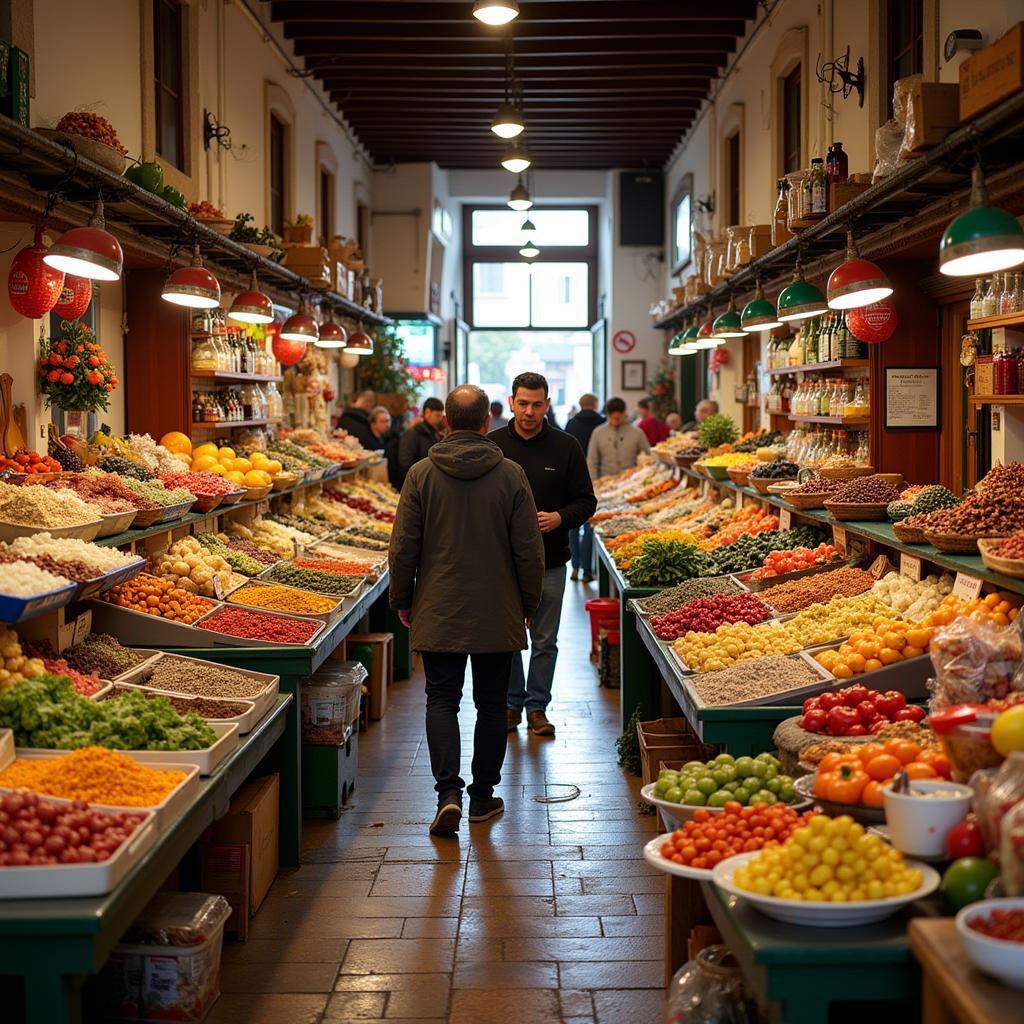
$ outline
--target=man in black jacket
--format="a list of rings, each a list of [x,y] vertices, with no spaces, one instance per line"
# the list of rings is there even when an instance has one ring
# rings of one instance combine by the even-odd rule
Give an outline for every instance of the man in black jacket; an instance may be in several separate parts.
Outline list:
[[[352,404],[344,409],[338,421],[337,426],[356,438],[366,450],[372,451],[382,447],[370,427],[369,413],[376,405],[376,397],[375,392],[368,390],[360,393]]]
[[[429,450],[435,443],[443,438],[442,425],[444,414],[444,404],[436,397],[429,397],[424,401],[422,409],[422,419],[404,432],[399,440],[397,454],[398,482],[396,486],[400,490],[405,478],[412,466],[428,456]]]
[[[514,379],[510,403],[514,419],[506,426],[487,435],[502,449],[506,458],[521,465],[530,484],[545,549],[545,574],[542,600],[530,624],[531,652],[528,680],[524,675],[521,657],[514,657],[508,695],[507,725],[510,732],[518,727],[525,707],[529,731],[536,736],[554,736],[555,729],[544,713],[550,701],[557,651],[557,639],[566,576],[565,565],[569,558],[569,532],[585,523],[596,510],[596,499],[583,452],[576,440],[548,423],[547,414],[550,404],[547,379],[536,373],[522,373]]]
[[[569,530],[569,542],[572,568],[571,579],[575,580],[579,577],[585,582],[593,582],[593,528],[588,520],[580,528]],[[591,435],[597,427],[605,422],[605,418],[597,411],[598,399],[596,395],[588,393],[579,398],[580,411],[568,421],[565,430],[579,441],[582,451],[586,456]]]

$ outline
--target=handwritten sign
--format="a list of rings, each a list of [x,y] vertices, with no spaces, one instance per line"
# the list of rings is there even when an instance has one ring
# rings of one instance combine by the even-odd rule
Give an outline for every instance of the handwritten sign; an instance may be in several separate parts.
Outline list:
[[[841,554],[845,555],[847,551],[847,533],[844,527],[833,525],[833,544]]]
[[[73,645],[76,645],[84,641],[91,631],[92,617],[92,611],[87,611],[81,615],[75,620],[74,627]]]
[[[922,578],[922,559],[905,553],[901,553],[900,564],[900,574],[919,582]]]
[[[212,580],[214,596],[217,600],[224,600],[224,588],[220,578],[215,575]]]
[[[957,597],[963,600],[971,600],[980,596],[983,583],[981,579],[959,571],[956,575],[952,592]]]
[[[792,525],[792,512],[788,509],[781,509],[779,515],[779,529],[783,531],[790,530]]]

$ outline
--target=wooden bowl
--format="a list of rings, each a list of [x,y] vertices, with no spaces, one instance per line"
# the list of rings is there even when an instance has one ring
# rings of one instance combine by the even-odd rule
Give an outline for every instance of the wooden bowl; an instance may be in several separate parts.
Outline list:
[[[836,480],[848,480],[863,476],[867,476],[874,475],[875,471],[873,467],[856,467],[822,467],[817,470],[818,475],[825,479]]]
[[[784,479],[774,478],[761,478],[751,475],[748,479],[748,485],[756,490],[763,495],[768,495],[768,488],[779,483],[784,482]]]
[[[262,500],[268,496],[272,489],[272,485],[256,487],[248,488],[246,492],[246,501],[257,501]]]
[[[803,510],[815,509],[824,507],[825,502],[830,498],[829,492],[814,494],[805,493],[797,494],[785,494],[781,495],[782,499],[796,508]]]
[[[1016,559],[1001,557],[995,554],[995,550],[1002,541],[998,539],[983,538],[978,540],[977,544],[983,563],[991,570],[1016,579],[1024,579],[1024,559]]]
[[[93,162],[117,175],[122,175],[128,162],[127,157],[112,147],[92,139],[48,128],[35,128],[37,133],[51,140],[67,146],[80,156]]]
[[[686,456],[678,454],[674,456],[675,464],[681,468],[686,469],[692,467],[693,463],[704,456],[698,456],[688,455]]]
[[[824,501],[824,508],[836,519],[842,521],[865,521],[874,520],[879,521],[888,519],[886,511],[889,502],[845,503],[846,502]]]
[[[750,470],[736,467],[728,467],[727,472],[729,479],[739,486],[747,486]]]

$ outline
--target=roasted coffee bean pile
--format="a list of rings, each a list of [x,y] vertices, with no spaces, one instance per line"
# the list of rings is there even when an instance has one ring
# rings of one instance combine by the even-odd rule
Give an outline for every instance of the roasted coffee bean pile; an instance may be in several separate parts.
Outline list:
[[[842,489],[847,481],[836,480],[815,476],[810,479],[788,491],[786,495],[815,494],[832,494]]]
[[[848,503],[852,504],[867,503],[887,503],[897,500],[899,493],[897,489],[891,482],[877,475],[855,478],[846,482],[840,489],[833,493],[830,500],[837,503]]]

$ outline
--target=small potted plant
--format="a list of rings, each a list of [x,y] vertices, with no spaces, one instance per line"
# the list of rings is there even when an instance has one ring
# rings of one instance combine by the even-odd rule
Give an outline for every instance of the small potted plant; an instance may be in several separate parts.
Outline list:
[[[261,231],[255,228],[253,215],[246,213],[239,213],[235,219],[234,224],[228,237],[232,240],[238,242],[258,255],[278,261],[284,256],[278,237],[269,227],[264,227]]]
[[[285,244],[302,245],[308,245],[312,237],[313,219],[311,215],[305,214],[298,214],[295,218],[294,223],[286,223],[284,229],[284,239]]]

